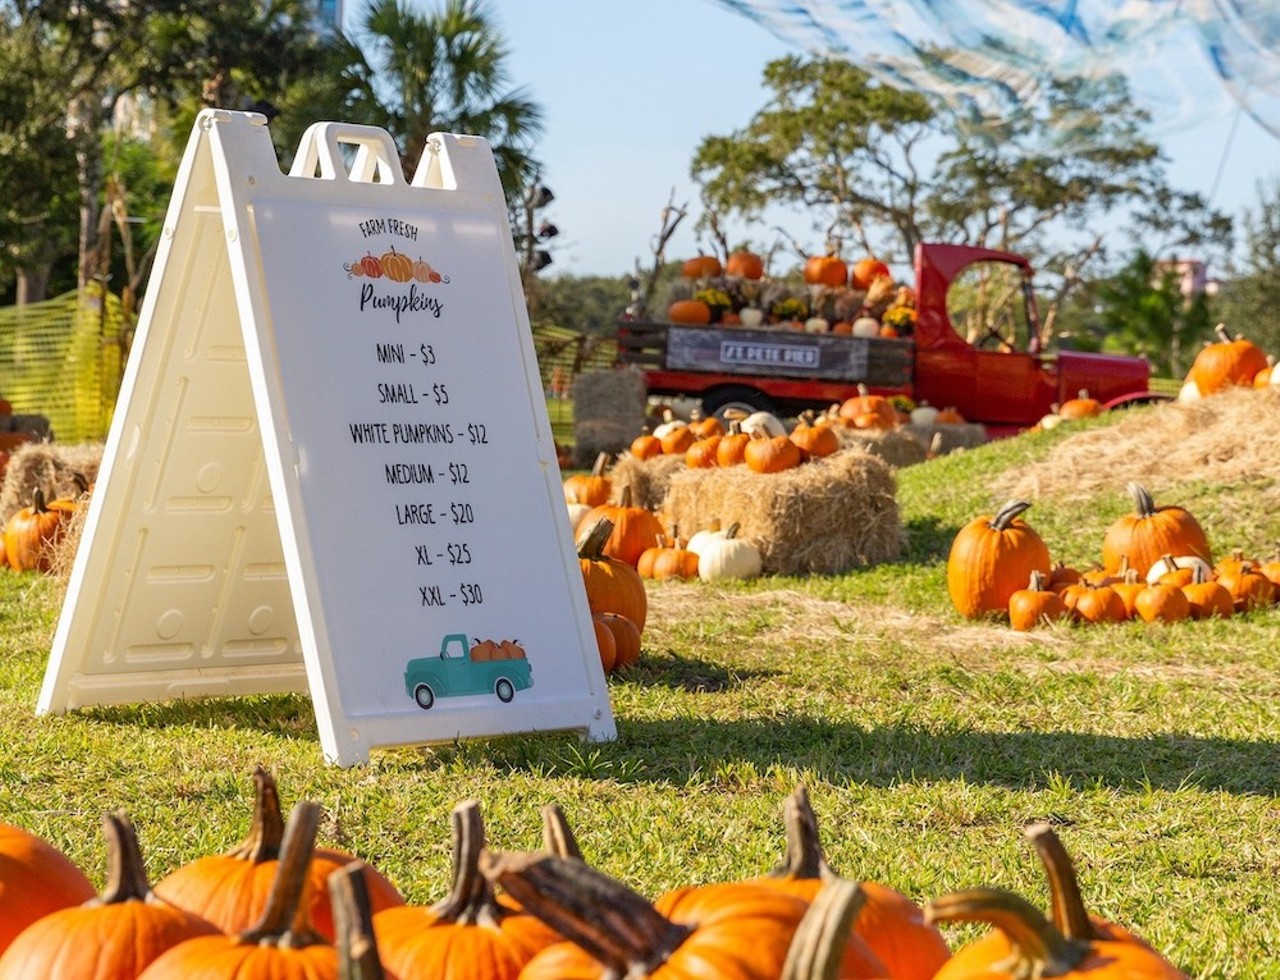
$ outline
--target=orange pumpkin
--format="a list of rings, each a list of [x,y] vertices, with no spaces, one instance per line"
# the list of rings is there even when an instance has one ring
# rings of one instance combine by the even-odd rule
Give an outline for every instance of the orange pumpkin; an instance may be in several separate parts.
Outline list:
[[[873,257],[866,257],[855,262],[850,271],[850,284],[856,288],[863,290],[868,289],[873,281],[880,278],[888,278],[891,274],[889,268],[885,263]]]
[[[383,254],[380,259],[384,275],[390,280],[401,283],[410,281],[413,277],[413,260],[403,253],[397,253],[393,246],[389,251]]]
[[[53,551],[65,530],[70,510],[61,506],[56,508],[48,506],[44,492],[36,487],[31,505],[18,510],[9,518],[4,530],[5,555],[10,567],[16,571],[49,571],[51,564]]]
[[[688,448],[685,453],[686,465],[692,468],[714,468],[717,464],[717,451],[722,435],[712,435],[696,439]]]
[[[1052,588],[1051,582],[1040,571],[1032,571],[1027,588],[1015,591],[1010,597],[1008,605],[1009,620],[1012,628],[1019,631],[1027,631],[1049,622],[1057,621],[1067,616],[1068,610],[1060,594]]]
[[[138,976],[137,980],[241,980],[252,977],[269,977],[275,980],[339,980],[338,951],[314,930],[306,915],[304,894],[308,888],[308,865],[313,849],[320,816],[320,805],[307,800],[296,804],[286,825],[275,874],[262,917],[251,927],[235,935],[220,934],[192,939],[170,948]],[[326,886],[325,904],[331,899]]]
[[[722,273],[722,267],[720,261],[713,255],[701,254],[685,261],[681,267],[681,275],[687,278],[708,278],[718,276]]]
[[[1145,576],[1153,563],[1164,555],[1196,555],[1211,561],[1209,544],[1204,531],[1193,515],[1183,508],[1171,505],[1157,507],[1150,493],[1134,480],[1126,486],[1134,504],[1134,512],[1117,519],[1106,531],[1102,545],[1102,559],[1104,567],[1111,572],[1118,570],[1123,559],[1127,557],[1129,566],[1141,576]]]
[[[692,299],[686,300],[678,300],[670,304],[668,311],[668,318],[672,323],[696,325],[710,324],[712,315],[710,305],[703,301]]]
[[[598,506],[583,518],[584,526],[590,528],[601,518],[607,518],[613,526],[611,534],[601,550],[603,554],[619,559],[634,567],[641,553],[656,543],[664,532],[663,525],[657,516],[647,509],[632,505],[631,485],[623,486],[618,502]]]
[[[1033,572],[1049,573],[1051,563],[1047,546],[1036,531],[1019,516],[1032,506],[1028,501],[1011,500],[994,515],[979,515],[962,528],[953,540],[948,558],[946,573],[949,594],[957,611],[966,618],[975,618],[992,613],[1006,614],[1012,594],[1025,586]]]
[[[677,579],[696,579],[698,575],[698,554],[687,549],[684,540],[679,537],[677,528],[673,527],[670,544],[658,550],[653,559],[651,574],[654,580]]]
[[[636,568],[624,561],[611,557],[604,553],[604,546],[610,539],[615,526],[608,518],[597,518],[593,524],[583,523],[587,530],[578,542],[578,555],[590,610],[594,613],[611,612],[625,616],[643,630],[647,617],[647,594]]]
[[[647,425],[642,430],[641,434],[632,441],[629,447],[629,452],[638,459],[643,460],[650,459],[662,454],[662,442]]]
[[[614,645],[614,661],[611,669],[615,671],[623,670],[637,662],[640,656],[642,647],[642,634],[640,629],[630,618],[614,613],[601,613],[596,615],[605,628],[611,633]]]
[[[729,467],[743,463],[745,450],[751,439],[751,434],[742,431],[741,422],[733,419],[730,424],[728,433],[723,437],[717,445],[716,454],[716,465],[720,467]]]
[[[967,424],[966,418],[953,406],[946,406],[940,410],[935,418],[935,424],[942,425],[960,425]]]
[[[1187,376],[1187,380],[1194,385],[1201,395],[1206,395],[1231,386],[1252,386],[1258,373],[1268,366],[1266,355],[1261,349],[1242,337],[1231,338],[1224,324],[1219,323],[1214,328],[1219,341],[1207,345],[1198,353]]]
[[[1182,587],[1161,583],[1149,585],[1139,593],[1135,601],[1135,610],[1139,617],[1148,623],[1159,622],[1178,622],[1190,617],[1191,612],[1189,599]]]
[[[863,901],[853,924],[854,933],[845,952],[868,965],[878,960],[883,964],[884,976],[914,980],[929,980],[950,955],[949,947],[938,929],[924,921],[922,909],[900,891],[864,878],[859,885],[863,892]],[[776,887],[809,901],[815,900],[824,883],[837,876],[827,864],[818,833],[817,817],[810,803],[806,788],[800,784],[784,802],[784,823],[786,834],[786,851],[779,867],[767,877],[751,880]]]
[[[564,480],[563,489],[566,502],[583,504],[594,507],[608,502],[611,491],[611,479],[604,474],[610,460],[609,452],[600,452],[589,474],[573,474]]]
[[[1072,420],[1102,415],[1103,407],[1101,403],[1091,397],[1086,389],[1081,389],[1076,397],[1065,401],[1059,407],[1058,414],[1061,419]]]
[[[796,426],[788,436],[801,450],[805,457],[822,458],[833,454],[841,448],[840,438],[827,422],[817,422],[812,412],[806,412],[801,415]]]
[[[803,279],[806,284],[837,288],[846,285],[848,278],[848,268],[845,262],[835,255],[811,256],[806,261],[803,271]]]
[[[604,613],[594,613],[591,618],[598,651],[601,661],[603,672],[608,673],[613,671],[616,665],[617,653],[616,643],[613,632],[603,620]]]
[[[745,447],[743,457],[746,466],[755,473],[770,474],[781,472],[798,466],[801,461],[801,450],[787,435],[769,436],[757,429]]]
[[[76,865],[59,850],[35,834],[16,826],[0,822],[0,954],[24,928],[37,920],[58,910],[80,905],[94,898],[96,889]]]
[[[83,904],[55,911],[33,922],[14,938],[0,958],[0,977],[4,980],[81,980],[85,978],[132,980],[169,949],[198,937],[217,935],[215,926],[199,917],[153,897],[135,831],[126,816],[109,812],[102,818],[108,846],[109,877],[102,895]]]
[[[229,852],[201,857],[172,871],[155,885],[155,892],[160,898],[205,919],[229,935],[253,926],[263,914],[279,866],[285,825],[275,778],[261,765],[253,772],[254,800],[249,831],[243,843]],[[330,873],[356,859],[343,851],[314,848],[307,872],[307,915],[310,922],[327,940],[333,937],[333,916],[325,881]],[[390,881],[366,864],[366,882],[375,910],[401,905],[405,900]]]
[[[858,394],[841,402],[836,414],[849,426],[866,429],[891,429],[896,427],[898,423],[897,411],[889,398],[871,393],[865,384],[859,384],[857,388]]]
[[[764,263],[762,257],[755,253],[747,250],[738,250],[731,253],[728,257],[725,264],[725,273],[730,276],[734,276],[752,280],[758,280],[764,277]]]
[[[424,980],[463,975],[481,980],[515,980],[523,966],[540,950],[563,938],[538,918],[499,902],[489,881],[479,871],[479,857],[486,844],[479,803],[469,799],[452,810],[453,854],[453,879],[448,896],[430,906],[408,905],[385,910],[373,916],[374,933],[384,967],[399,980]]]

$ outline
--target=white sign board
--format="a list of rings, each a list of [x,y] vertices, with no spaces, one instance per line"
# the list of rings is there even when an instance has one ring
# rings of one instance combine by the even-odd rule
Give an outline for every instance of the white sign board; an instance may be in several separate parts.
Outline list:
[[[365,761],[371,747],[426,743],[480,735],[574,728],[600,740],[615,733],[562,489],[501,189],[490,147],[481,139],[435,134],[412,181],[405,181],[389,134],[367,127],[321,122],[307,131],[291,174],[281,173],[263,116],[210,109],[201,115],[186,149],[36,711],[204,695],[310,690],[325,758],[343,765]]]

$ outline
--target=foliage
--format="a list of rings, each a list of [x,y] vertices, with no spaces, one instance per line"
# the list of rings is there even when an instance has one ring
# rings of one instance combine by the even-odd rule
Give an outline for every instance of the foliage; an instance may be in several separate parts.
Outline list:
[[[1149,254],[1140,249],[1117,273],[1097,283],[1091,291],[1095,299],[1097,323],[1105,339],[1104,349],[1144,355],[1151,361],[1155,373],[1169,377],[1181,377],[1185,374],[1201,343],[1213,339],[1208,298],[1201,292],[1188,300],[1181,292],[1179,274],[1169,267],[1160,268]]]
[[[1244,215],[1243,250],[1231,277],[1224,285],[1217,302],[1221,317],[1233,334],[1242,333],[1265,350],[1280,351],[1280,179],[1273,179],[1270,183],[1258,185],[1258,208]]]
[[[542,111],[523,88],[511,88],[507,64],[508,46],[493,26],[486,6],[477,0],[445,0],[440,9],[421,14],[398,0],[375,0],[368,6],[355,40],[375,78],[376,104],[365,107],[371,121],[395,135],[409,177],[425,149],[427,138],[433,132],[469,133],[487,138],[493,148],[503,185],[510,199],[533,177],[537,167],[530,154],[533,141],[541,131]]]
[[[628,301],[628,285],[626,277],[582,276],[560,274],[537,279],[535,285],[540,298],[535,322],[563,327],[580,333],[612,335]]]

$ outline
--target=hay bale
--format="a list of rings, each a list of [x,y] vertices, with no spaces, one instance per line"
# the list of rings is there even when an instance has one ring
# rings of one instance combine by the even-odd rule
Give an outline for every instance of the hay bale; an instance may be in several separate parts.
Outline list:
[[[683,454],[665,454],[644,461],[626,452],[618,457],[609,474],[611,483],[611,502],[619,503],[624,486],[630,488],[632,505],[656,511],[663,507],[672,476],[688,468]]]
[[[616,454],[627,448],[644,426],[647,394],[643,373],[635,365],[621,368],[583,372],[575,379],[572,390],[574,409],[574,464],[589,467],[601,451]]]
[[[928,455],[928,444],[924,442],[914,433],[903,426],[888,430],[860,429],[838,426],[837,430],[843,446],[860,448],[883,459],[893,467],[901,467],[924,462]]]
[[[959,449],[973,448],[988,442],[988,437],[983,426],[975,423],[930,425],[922,425],[910,423],[902,427],[914,436],[927,448],[931,447],[936,455],[944,455]]]
[[[41,488],[49,500],[59,497],[77,497],[84,489],[80,481],[90,485],[95,481],[101,463],[103,448],[102,444],[89,444],[65,446],[52,443],[27,443],[14,450],[6,468],[3,485],[0,489],[0,522],[6,522],[18,510],[31,504],[35,488]]]
[[[743,466],[720,469],[686,469],[671,476],[663,513],[668,526],[677,525],[688,535],[717,521],[723,526],[739,523],[739,534],[760,548],[765,573],[788,575],[837,574],[898,557],[903,543],[903,531],[896,499],[896,484],[891,465],[861,448],[853,447],[778,474],[760,475]]]

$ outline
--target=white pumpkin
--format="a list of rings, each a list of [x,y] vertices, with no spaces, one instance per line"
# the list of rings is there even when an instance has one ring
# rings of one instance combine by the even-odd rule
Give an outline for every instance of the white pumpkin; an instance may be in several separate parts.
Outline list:
[[[695,532],[689,539],[685,549],[701,555],[702,549],[713,540],[723,538],[726,532],[721,528],[719,520],[713,520],[710,527]]]
[[[567,503],[570,527],[576,536],[578,527],[584,517],[593,509],[591,505],[576,503]]]
[[[741,431],[752,436],[758,430],[771,437],[788,434],[785,424],[773,414],[767,412],[759,411],[748,416],[741,421]]]
[[[763,323],[765,317],[762,309],[751,307],[744,307],[739,312],[740,321],[742,326],[748,328],[759,328]]]
[[[1052,429],[1059,425],[1063,421],[1061,417],[1053,412],[1042,417],[1039,421],[1040,428],[1047,431]]]
[[[1197,384],[1192,380],[1188,379],[1183,383],[1176,400],[1179,402],[1193,402],[1201,399],[1202,395]]]
[[[830,325],[827,319],[820,317],[810,317],[804,323],[804,331],[810,333],[829,333]]]
[[[925,426],[931,426],[935,424],[938,413],[938,409],[923,399],[910,413],[911,423],[916,425]]]
[[[758,548],[750,542],[737,536],[739,525],[735,522],[719,537],[710,539],[699,554],[698,571],[700,580],[708,582],[727,579],[747,579],[757,577],[762,573],[762,556]]]
[[[1197,574],[1203,573],[1205,580],[1213,579],[1213,570],[1209,562],[1197,555],[1181,555],[1162,558],[1153,563],[1146,576],[1147,584],[1154,584],[1166,573],[1179,569],[1190,568],[1197,569]]]
[[[881,325],[879,321],[872,317],[863,316],[854,320],[851,326],[851,332],[853,336],[860,337],[878,337]]]

